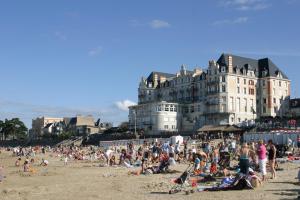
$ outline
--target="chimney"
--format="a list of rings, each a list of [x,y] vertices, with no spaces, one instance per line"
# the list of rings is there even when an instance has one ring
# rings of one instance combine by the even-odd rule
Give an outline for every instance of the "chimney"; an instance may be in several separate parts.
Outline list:
[[[158,84],[158,76],[155,72],[153,80],[153,87],[156,88]]]
[[[233,61],[232,58],[233,60],[232,56],[229,55],[228,58],[228,73],[233,73]]]

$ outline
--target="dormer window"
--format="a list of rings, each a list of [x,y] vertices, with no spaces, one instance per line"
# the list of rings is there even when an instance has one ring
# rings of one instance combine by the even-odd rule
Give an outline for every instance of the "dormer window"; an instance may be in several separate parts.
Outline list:
[[[226,71],[225,67],[222,67],[221,70],[222,73],[226,72]]]
[[[262,76],[265,77],[267,76],[268,72],[269,71],[265,70],[262,72]]]

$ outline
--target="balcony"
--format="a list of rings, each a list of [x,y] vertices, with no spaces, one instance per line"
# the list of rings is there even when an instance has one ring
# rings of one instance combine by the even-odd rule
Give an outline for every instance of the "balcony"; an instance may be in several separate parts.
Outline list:
[[[214,95],[220,93],[219,91],[207,91],[207,95]]]
[[[221,83],[218,81],[211,81],[207,82],[207,85],[215,85]]]
[[[214,110],[207,110],[203,112],[205,116],[206,115],[214,115],[219,114],[228,115],[233,113],[234,112],[230,112],[230,111],[226,109],[227,110],[216,109],[212,109]]]

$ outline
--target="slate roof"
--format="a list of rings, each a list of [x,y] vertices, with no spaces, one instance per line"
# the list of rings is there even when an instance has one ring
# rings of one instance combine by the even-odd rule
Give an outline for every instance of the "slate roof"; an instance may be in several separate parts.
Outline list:
[[[263,71],[267,70],[268,71],[267,76],[273,77],[277,76],[280,71],[281,73],[283,78],[288,79],[288,78],[272,61],[268,58],[264,58],[256,60],[257,59],[248,58],[234,55],[230,54],[222,54],[218,60],[217,62],[220,66],[224,66],[228,67],[229,59],[228,61],[228,56],[232,56],[233,68],[237,70],[246,69],[251,69],[254,71],[258,71],[259,77],[262,77]]]
[[[148,76],[147,80],[151,82],[152,82],[153,78],[154,78],[154,74],[158,74],[156,75],[161,76],[168,78],[169,78],[177,76],[175,74],[171,74],[162,72],[156,72],[155,71],[151,72],[152,73]]]

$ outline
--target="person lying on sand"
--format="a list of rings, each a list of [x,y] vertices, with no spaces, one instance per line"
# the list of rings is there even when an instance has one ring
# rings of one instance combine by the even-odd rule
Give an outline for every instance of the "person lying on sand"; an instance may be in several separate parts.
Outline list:
[[[49,161],[42,158],[42,161],[40,165],[43,166],[48,166],[49,162]]]

